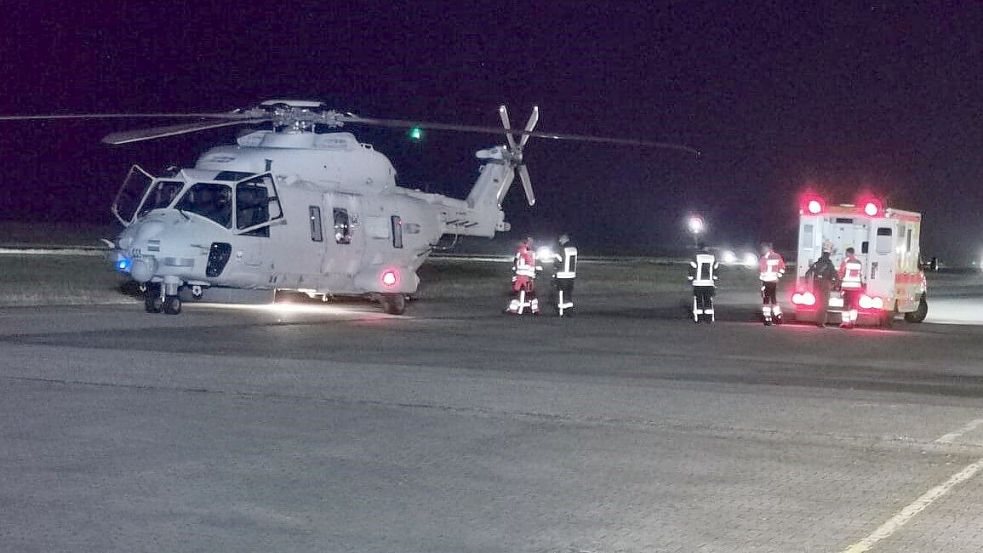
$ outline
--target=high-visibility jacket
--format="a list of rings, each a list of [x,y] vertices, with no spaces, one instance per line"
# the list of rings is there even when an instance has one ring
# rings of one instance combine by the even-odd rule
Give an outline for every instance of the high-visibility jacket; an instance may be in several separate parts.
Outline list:
[[[777,282],[783,276],[786,266],[784,259],[781,255],[774,251],[770,251],[759,259],[759,277],[762,282]]]
[[[707,253],[698,253],[690,263],[690,270],[688,278],[694,287],[701,286],[707,286],[714,287],[717,279],[716,270],[719,266],[714,255]]]
[[[861,261],[854,256],[849,256],[841,262],[838,273],[841,284],[840,285],[842,289],[847,289],[854,290],[862,288],[863,284],[863,265]]]
[[[534,280],[536,276],[535,258],[532,252],[525,247],[520,247],[515,256],[514,265],[513,269],[516,276],[522,277],[526,277]]]
[[[560,252],[554,254],[554,259],[556,263],[554,276],[558,279],[573,279],[576,277],[577,249],[568,242],[566,245],[562,246]]]

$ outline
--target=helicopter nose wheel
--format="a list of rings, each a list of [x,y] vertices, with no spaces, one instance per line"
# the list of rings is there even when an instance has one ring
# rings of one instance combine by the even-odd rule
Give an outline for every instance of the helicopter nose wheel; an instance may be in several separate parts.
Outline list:
[[[143,287],[145,288],[144,292],[145,310],[148,313],[160,313],[164,307],[164,300],[160,283],[148,283]]]
[[[163,309],[164,313],[171,315],[175,315],[180,314],[182,305],[179,296],[167,296],[163,303]]]

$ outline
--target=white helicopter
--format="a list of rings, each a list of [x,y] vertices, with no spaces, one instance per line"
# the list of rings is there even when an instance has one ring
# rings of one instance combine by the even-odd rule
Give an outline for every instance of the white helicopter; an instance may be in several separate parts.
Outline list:
[[[213,147],[200,156],[193,168],[175,169],[159,176],[133,165],[110,210],[125,228],[114,242],[109,242],[113,265],[142,286],[146,312],[179,314],[184,301],[270,303],[277,290],[294,290],[312,297],[367,296],[380,302],[386,313],[403,314],[407,295],[415,293],[420,282],[416,272],[444,235],[492,237],[510,229],[500,205],[518,172],[530,207],[536,202],[522,153],[530,136],[670,148],[698,154],[696,150],[680,145],[624,139],[534,132],[540,113],[535,106],[523,130],[512,129],[505,106],[498,108],[503,128],[365,118],[329,109],[314,101],[272,100],[248,110],[201,114],[93,114],[54,116],[4,116],[0,120],[150,117],[195,117],[206,121],[108,134],[103,143],[123,144],[230,126],[273,124],[271,129],[251,131],[238,137],[237,144]],[[350,133],[336,130],[346,124],[506,134],[507,144],[478,151],[475,156],[483,161],[479,176],[464,200],[397,186],[396,172],[388,158]]]

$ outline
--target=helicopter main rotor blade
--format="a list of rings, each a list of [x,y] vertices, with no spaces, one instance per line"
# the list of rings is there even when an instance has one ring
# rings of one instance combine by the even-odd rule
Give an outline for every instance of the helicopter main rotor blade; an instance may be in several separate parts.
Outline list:
[[[533,106],[532,112],[525,128],[525,132],[532,132],[538,122],[539,116],[539,110],[538,106]],[[528,141],[530,134],[523,134],[520,140],[519,145],[520,151],[525,145]]]
[[[55,114],[33,115],[0,115],[0,121],[72,120],[110,119],[171,118],[195,118],[218,119],[231,119],[242,118],[242,114],[230,113],[92,113],[88,114]]]
[[[505,131],[510,131],[511,129],[510,121],[506,106],[502,105],[499,109],[499,114]],[[510,150],[514,152],[517,150],[517,146],[513,136],[510,133],[506,132],[506,136]]]
[[[530,176],[527,168],[525,164],[520,164],[518,167],[518,171],[529,206],[533,206],[535,204],[536,200],[532,186]]]
[[[255,118],[251,119],[238,119],[230,121],[205,122],[157,127],[112,133],[101,139],[104,144],[119,145],[191,133],[206,130],[233,126],[258,124],[270,122],[271,118]]]
[[[640,147],[650,147],[668,149],[685,152],[699,156],[701,152],[694,148],[680,144],[633,139],[562,133],[552,133],[512,129],[504,132],[513,135],[526,136],[551,139],[633,146]],[[418,127],[431,130],[441,130],[499,135],[503,133],[503,129],[499,127],[492,127],[428,122],[392,119],[366,118],[355,116],[342,115],[336,119],[344,123],[397,128],[409,128]]]

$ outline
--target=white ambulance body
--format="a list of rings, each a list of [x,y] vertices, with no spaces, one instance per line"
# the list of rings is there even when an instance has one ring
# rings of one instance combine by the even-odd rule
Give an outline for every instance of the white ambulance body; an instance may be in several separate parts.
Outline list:
[[[797,286],[792,298],[796,320],[816,322],[818,299],[811,289],[811,279],[805,280],[805,273],[820,256],[823,243],[827,241],[832,244],[831,258],[835,267],[839,268],[847,248],[853,247],[858,258],[863,264],[864,291],[860,299],[859,324],[890,325],[897,313],[903,314],[908,322],[922,322],[927,315],[926,280],[920,264],[919,249],[921,214],[883,207],[879,201],[873,199],[863,200],[856,205],[850,204],[827,207],[820,197],[808,197],[803,203],[800,214],[797,260]],[[830,296],[826,322],[840,322],[843,305],[842,294],[834,289]]]

